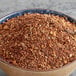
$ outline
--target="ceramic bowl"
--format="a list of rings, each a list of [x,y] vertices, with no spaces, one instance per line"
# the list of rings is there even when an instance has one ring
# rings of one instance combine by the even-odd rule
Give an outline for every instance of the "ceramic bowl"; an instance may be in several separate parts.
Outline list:
[[[0,67],[4,72],[5,70],[5,73],[9,76],[18,76],[16,75],[21,76],[68,76],[70,73],[76,69],[76,61],[75,61],[60,68],[54,70],[44,71],[36,71],[28,70],[30,71],[23,69],[19,68],[7,63],[8,62],[3,61],[0,57]],[[26,13],[35,13],[48,14],[52,14],[64,17],[66,17],[70,22],[75,23],[76,23],[76,20],[72,18],[71,17],[64,14],[60,12],[55,11],[46,9],[27,9],[29,10],[25,9],[23,10],[17,11],[6,16],[1,18],[0,20],[0,24],[1,24],[9,19],[13,18],[14,17],[20,16]]]

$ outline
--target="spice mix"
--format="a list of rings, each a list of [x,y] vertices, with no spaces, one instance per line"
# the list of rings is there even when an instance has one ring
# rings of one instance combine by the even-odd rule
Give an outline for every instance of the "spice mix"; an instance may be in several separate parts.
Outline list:
[[[2,24],[0,24],[0,57],[4,60],[10,64],[14,65],[15,66],[30,70],[49,70],[59,68],[63,66],[76,60],[76,24],[69,22],[66,18],[53,15],[49,14],[41,14],[36,13],[32,14],[25,14],[21,16],[18,16],[14,18],[8,20]]]

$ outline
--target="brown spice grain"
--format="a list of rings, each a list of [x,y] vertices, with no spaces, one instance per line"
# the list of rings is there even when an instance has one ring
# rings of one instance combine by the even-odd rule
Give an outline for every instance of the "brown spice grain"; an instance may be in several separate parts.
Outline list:
[[[70,22],[63,17],[55,16],[54,15],[42,14],[34,13],[36,14],[25,14],[21,16],[19,16],[15,18],[13,18],[2,24],[0,24],[0,57],[9,63],[15,66],[16,66],[27,69],[34,70],[49,70],[59,68],[63,66],[76,60],[76,34],[71,34],[71,31],[73,33],[76,29],[76,24],[74,24]],[[70,32],[68,32],[69,30]]]

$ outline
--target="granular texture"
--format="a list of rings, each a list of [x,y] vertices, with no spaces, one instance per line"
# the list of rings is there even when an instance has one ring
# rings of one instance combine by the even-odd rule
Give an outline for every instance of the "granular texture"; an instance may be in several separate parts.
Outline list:
[[[48,14],[41,14],[35,13],[33,14],[25,14],[21,16],[7,20],[7,22],[5,22],[2,24],[0,24],[0,57],[7,62],[15,66],[23,68],[29,70],[49,70],[59,68],[63,66],[76,60],[76,24],[74,23],[69,22],[66,18]]]

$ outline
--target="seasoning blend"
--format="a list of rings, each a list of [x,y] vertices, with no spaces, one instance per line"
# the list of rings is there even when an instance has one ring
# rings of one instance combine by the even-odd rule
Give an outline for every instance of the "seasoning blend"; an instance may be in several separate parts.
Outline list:
[[[49,14],[41,14],[35,13],[33,14],[25,14],[21,16],[7,20],[7,22],[5,22],[2,24],[0,24],[0,56],[2,59],[8,63],[9,63],[10,65],[3,63],[4,62],[0,62],[0,67],[10,75],[8,76],[17,76],[15,75],[21,76],[25,76],[23,75],[30,76],[67,76],[67,73],[71,72],[72,70],[76,69],[76,63],[74,62],[76,59],[76,33],[75,35],[76,28],[76,24],[70,22],[66,19],[63,17],[61,17]],[[11,65],[14,65],[12,66],[9,66]],[[16,66],[17,68],[15,68]]]

